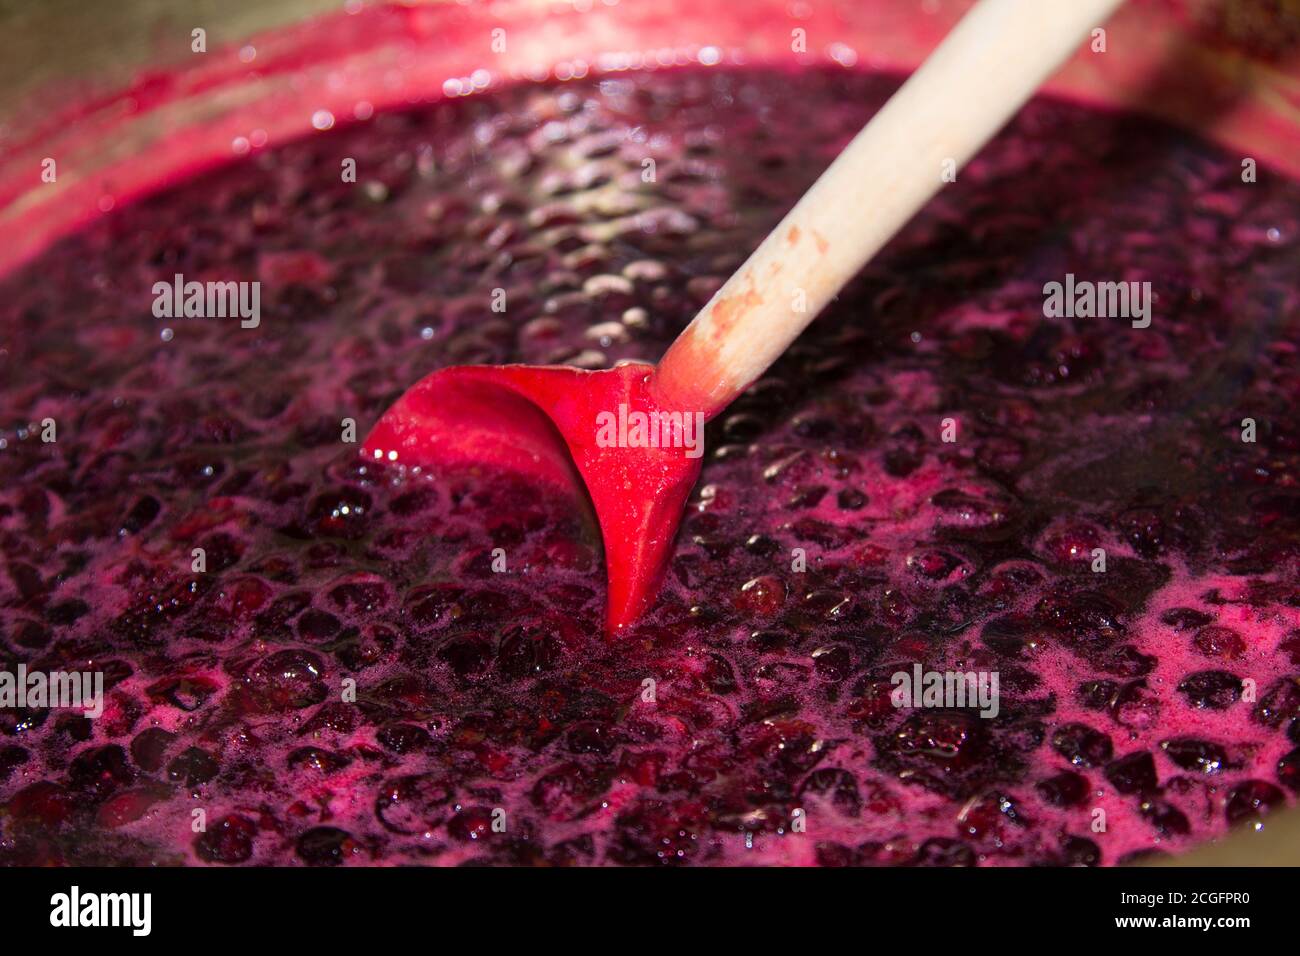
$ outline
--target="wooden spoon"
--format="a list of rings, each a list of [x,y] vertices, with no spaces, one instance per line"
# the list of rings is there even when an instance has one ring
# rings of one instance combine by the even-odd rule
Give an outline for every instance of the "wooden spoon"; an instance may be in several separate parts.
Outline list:
[[[630,364],[596,373],[567,367],[474,366],[443,369],[415,384],[381,417],[362,447],[365,457],[431,470],[466,466],[505,469],[573,494],[579,503],[593,507],[604,541],[608,583],[606,627],[612,634],[634,622],[652,604],[663,577],[684,505],[701,467],[698,427],[717,414],[764,372],[853,276],[952,176],[989,139],[1122,0],[981,0],[865,127],[675,341],[657,367]],[[638,413],[648,416],[656,442],[621,424]]]

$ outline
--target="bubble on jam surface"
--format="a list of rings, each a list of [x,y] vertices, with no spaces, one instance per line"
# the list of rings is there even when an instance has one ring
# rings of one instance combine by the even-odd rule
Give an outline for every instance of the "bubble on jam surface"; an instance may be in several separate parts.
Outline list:
[[[591,368],[656,357],[896,85],[840,69],[789,76],[717,66],[706,72],[627,73],[498,91],[325,130],[114,212],[0,284],[0,327],[12,331],[0,407],[0,664],[103,670],[109,695],[102,719],[32,708],[0,710],[0,862],[241,865],[821,863],[827,865],[1115,864],[1257,823],[1297,793],[1300,700],[1294,502],[1300,447],[1289,429],[1298,325],[1293,261],[1300,188],[1271,175],[1241,190],[1236,160],[1147,123],[1038,100],[965,173],[970,189],[942,193],[708,433],[706,462],[658,607],[614,644],[603,639],[600,540],[568,504],[502,475],[414,473],[388,460],[362,461],[342,438],[345,417],[361,434],[408,385],[440,366],[481,362],[572,362]],[[263,281],[263,322],[255,331],[217,320],[167,320],[172,336],[129,302],[175,274]],[[1147,275],[1161,296],[1153,325],[1042,317],[1041,288],[1070,270],[1104,280]],[[924,670],[999,673],[999,712],[893,706],[894,674]],[[1248,415],[1261,422],[1260,441],[1245,445],[1230,429]],[[355,187],[337,179],[338,154],[369,172]],[[36,442],[29,423],[57,418],[59,442]],[[962,421],[958,443],[942,443],[937,424],[950,414]],[[1206,234],[1268,236],[1279,240],[1207,244]],[[1104,841],[1089,830],[1096,805],[1109,812]],[[203,834],[189,827],[196,800],[210,810]],[[495,288],[507,291],[506,312],[488,311]],[[656,156],[656,182],[641,178],[645,155]]]

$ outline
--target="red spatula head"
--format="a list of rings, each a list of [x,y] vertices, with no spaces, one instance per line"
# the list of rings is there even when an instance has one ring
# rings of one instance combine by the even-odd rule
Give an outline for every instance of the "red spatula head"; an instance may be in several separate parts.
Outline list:
[[[611,634],[634,622],[653,603],[662,580],[685,503],[701,469],[704,414],[662,407],[650,392],[654,367],[638,364],[600,371],[516,365],[455,367],[432,373],[410,389],[382,416],[363,445],[362,456],[427,469],[485,465],[511,471],[537,482],[571,492],[593,507],[603,537],[608,581],[607,628]]]

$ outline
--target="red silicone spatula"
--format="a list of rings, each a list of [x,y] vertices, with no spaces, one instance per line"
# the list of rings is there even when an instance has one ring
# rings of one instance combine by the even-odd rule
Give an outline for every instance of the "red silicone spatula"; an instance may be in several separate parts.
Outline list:
[[[964,165],[1122,0],[981,0],[858,135],[676,340],[658,366],[635,364],[595,372],[563,367],[453,367],[431,374],[411,388],[384,414],[364,443],[363,455],[427,469],[468,464],[496,466],[590,499],[601,528],[608,572],[607,629],[614,633],[643,615],[657,594],[687,497],[702,463],[686,429],[715,416],[766,370],[864,264],[940,189],[948,172]],[[658,416],[648,431],[608,426],[635,412]],[[793,309],[798,290],[806,307]]]

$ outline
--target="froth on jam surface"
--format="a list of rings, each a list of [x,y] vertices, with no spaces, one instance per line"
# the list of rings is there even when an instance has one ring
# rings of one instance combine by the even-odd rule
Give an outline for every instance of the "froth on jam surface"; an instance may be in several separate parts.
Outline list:
[[[659,606],[616,644],[603,639],[600,544],[569,507],[501,474],[405,474],[342,441],[350,418],[359,437],[409,384],[446,364],[652,361],[894,88],[896,79],[836,70],[788,74],[716,68],[523,87],[374,119],[262,153],[112,214],[0,282],[0,662],[5,670],[101,670],[108,691],[102,718],[35,708],[0,710],[0,864],[1117,864],[1181,849],[1280,812],[1300,784],[1300,432],[1296,431],[1300,188],[1268,172],[1244,184],[1240,160],[1149,121],[1036,100],[841,296],[761,381],[709,428],[705,461]],[[260,281],[261,320],[154,318],[152,287],[180,275],[197,282]],[[1151,319],[1044,317],[1043,287],[1066,277],[1152,283]],[[891,705],[892,674],[923,670],[998,672],[998,712]]]

